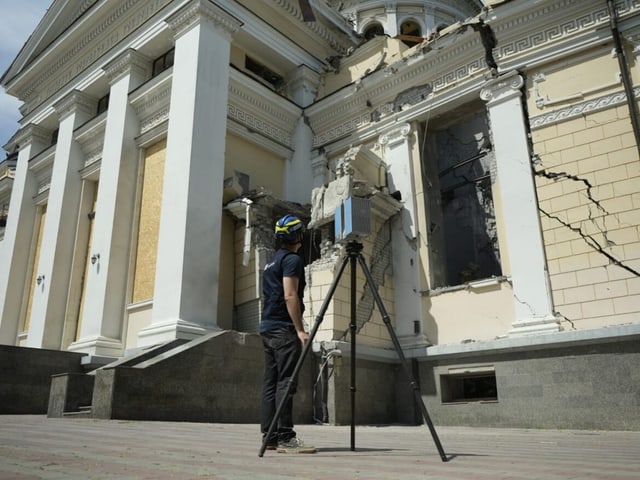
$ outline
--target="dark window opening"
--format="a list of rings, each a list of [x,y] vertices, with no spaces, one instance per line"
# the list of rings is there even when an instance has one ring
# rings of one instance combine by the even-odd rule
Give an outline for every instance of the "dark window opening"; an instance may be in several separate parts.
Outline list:
[[[377,23],[373,23],[364,30],[363,35],[366,41],[370,40],[375,37],[378,36],[383,36],[385,33],[383,28],[381,24]]]
[[[423,41],[421,29],[420,25],[416,22],[411,20],[403,23],[400,28],[400,33],[398,37],[402,42],[411,47]]]
[[[7,222],[9,205],[7,204],[2,204],[4,205],[0,205],[0,227],[5,227]]]
[[[152,77],[156,76],[174,65],[175,48],[171,48],[170,50],[166,52],[162,55],[154,60],[152,66]]]
[[[502,275],[492,186],[493,155],[484,108],[474,112],[456,112],[451,118],[442,117],[438,123],[443,128],[427,132],[427,140],[423,153],[423,166],[426,177],[427,193],[426,199],[429,219],[430,261],[432,268],[432,284],[434,288],[460,285],[473,281]]]
[[[98,116],[99,115],[104,112],[108,109],[109,99],[109,94],[107,94],[99,99],[97,104],[97,108],[96,112]]]
[[[284,83],[283,77],[276,73],[271,70],[264,65],[260,63],[248,56],[245,56],[245,68],[263,80],[270,84],[277,89],[281,87]]]
[[[494,372],[485,372],[474,374],[465,374],[443,375],[440,376],[441,391],[442,403],[470,402],[487,401],[497,401],[498,397],[496,379]]]

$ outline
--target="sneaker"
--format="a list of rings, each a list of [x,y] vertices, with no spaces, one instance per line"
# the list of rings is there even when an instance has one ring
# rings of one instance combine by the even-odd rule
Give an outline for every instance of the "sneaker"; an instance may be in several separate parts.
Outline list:
[[[266,446],[266,450],[275,450],[279,447],[277,446],[279,445],[275,444],[268,443]]]
[[[278,453],[293,453],[308,454],[312,454],[317,452],[316,448],[312,446],[308,446],[304,445],[300,439],[296,437],[294,437],[284,442],[279,442],[277,450]]]

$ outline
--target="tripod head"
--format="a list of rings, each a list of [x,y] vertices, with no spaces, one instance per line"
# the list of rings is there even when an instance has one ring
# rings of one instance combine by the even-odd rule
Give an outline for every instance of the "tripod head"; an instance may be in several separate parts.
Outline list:
[[[359,256],[363,249],[363,245],[359,242],[354,240],[350,240],[352,241],[347,242],[346,249],[347,254],[350,256]]]

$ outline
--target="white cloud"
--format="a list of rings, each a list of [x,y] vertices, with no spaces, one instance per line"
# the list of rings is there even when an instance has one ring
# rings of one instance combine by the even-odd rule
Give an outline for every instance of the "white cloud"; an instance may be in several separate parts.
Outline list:
[[[53,0],[0,0],[0,18],[2,22],[2,40],[0,44],[0,76],[6,71],[39,22]],[[18,109],[21,104],[18,100],[5,94],[4,89],[0,89],[0,146],[5,144],[18,128],[17,122],[21,116]],[[5,155],[0,155],[1,161]]]

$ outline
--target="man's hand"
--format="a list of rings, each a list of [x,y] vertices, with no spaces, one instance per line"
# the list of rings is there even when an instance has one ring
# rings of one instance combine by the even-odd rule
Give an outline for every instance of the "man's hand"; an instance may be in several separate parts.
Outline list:
[[[301,331],[297,331],[297,335],[303,345],[305,344],[309,337],[309,334],[303,330]]]

